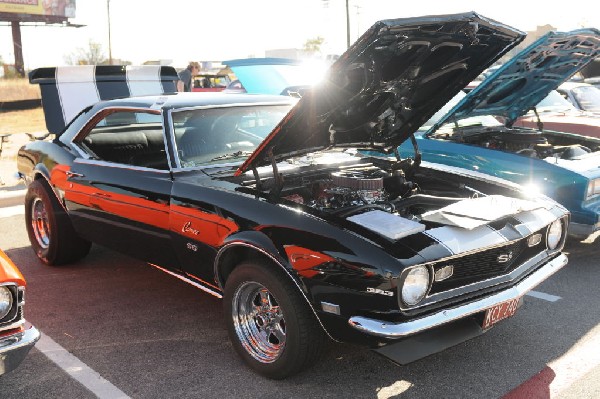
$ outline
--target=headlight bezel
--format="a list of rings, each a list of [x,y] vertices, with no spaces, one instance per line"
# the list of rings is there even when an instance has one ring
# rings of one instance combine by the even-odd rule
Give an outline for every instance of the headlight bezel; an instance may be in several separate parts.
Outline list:
[[[432,285],[433,273],[430,265],[415,265],[407,268],[403,271],[399,280],[398,288],[398,300],[401,309],[409,309],[417,306],[427,297]],[[423,288],[419,296],[417,296],[418,300],[414,301],[407,301],[404,294],[407,280],[410,276],[420,272],[426,272],[426,284]]]
[[[563,219],[559,218],[549,224],[546,230],[546,246],[548,250],[553,251],[559,249],[561,244],[564,240],[565,232],[565,224]],[[552,230],[557,228],[560,228],[559,233],[557,238],[556,236],[556,232],[553,233]]]

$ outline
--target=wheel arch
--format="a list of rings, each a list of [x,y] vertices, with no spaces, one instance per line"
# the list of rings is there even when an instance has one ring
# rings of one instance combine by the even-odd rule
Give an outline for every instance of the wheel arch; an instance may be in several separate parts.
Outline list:
[[[312,312],[320,326],[331,339],[336,340],[329,332],[320,318],[313,304],[309,298],[309,294],[299,279],[292,274],[290,268],[286,267],[287,261],[279,255],[271,241],[267,245],[254,241],[240,239],[236,239],[225,244],[218,252],[215,259],[214,269],[215,279],[220,289],[224,292],[224,287],[228,277],[237,266],[243,261],[251,260],[260,261],[267,266],[283,272],[285,276],[291,280]],[[260,241],[268,240],[265,236]]]
[[[44,164],[39,164],[35,166],[32,172],[32,181],[40,181],[48,188],[60,205],[66,212],[67,210],[64,203],[62,196],[56,189],[56,188],[51,182],[50,173],[47,168]]]

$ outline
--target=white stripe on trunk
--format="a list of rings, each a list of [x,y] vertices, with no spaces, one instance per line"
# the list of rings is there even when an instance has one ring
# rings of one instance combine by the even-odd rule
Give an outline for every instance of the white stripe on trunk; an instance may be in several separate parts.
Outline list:
[[[145,66],[127,66],[126,71],[127,81],[130,93],[130,96],[157,95],[163,93],[160,73],[161,69],[161,66],[155,65],[149,65]]]
[[[96,86],[95,77],[95,66],[90,65],[84,66],[62,67],[56,67],[56,83],[64,120],[66,125],[81,111],[86,107],[99,101],[100,97]]]

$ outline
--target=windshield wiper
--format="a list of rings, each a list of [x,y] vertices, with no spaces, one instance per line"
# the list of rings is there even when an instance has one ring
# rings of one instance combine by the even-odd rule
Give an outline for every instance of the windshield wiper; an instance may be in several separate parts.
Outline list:
[[[238,151],[231,153],[225,154],[215,157],[210,160],[211,162],[216,161],[228,159],[232,159],[242,157],[246,157],[250,156],[253,152],[245,151]]]

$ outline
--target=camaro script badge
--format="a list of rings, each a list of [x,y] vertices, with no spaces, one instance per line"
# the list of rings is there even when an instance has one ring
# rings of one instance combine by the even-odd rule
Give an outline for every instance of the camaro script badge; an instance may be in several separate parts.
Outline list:
[[[189,232],[195,235],[199,235],[200,233],[200,231],[193,228],[192,229],[191,222],[187,222],[183,225],[182,230],[182,232],[186,233]]]

